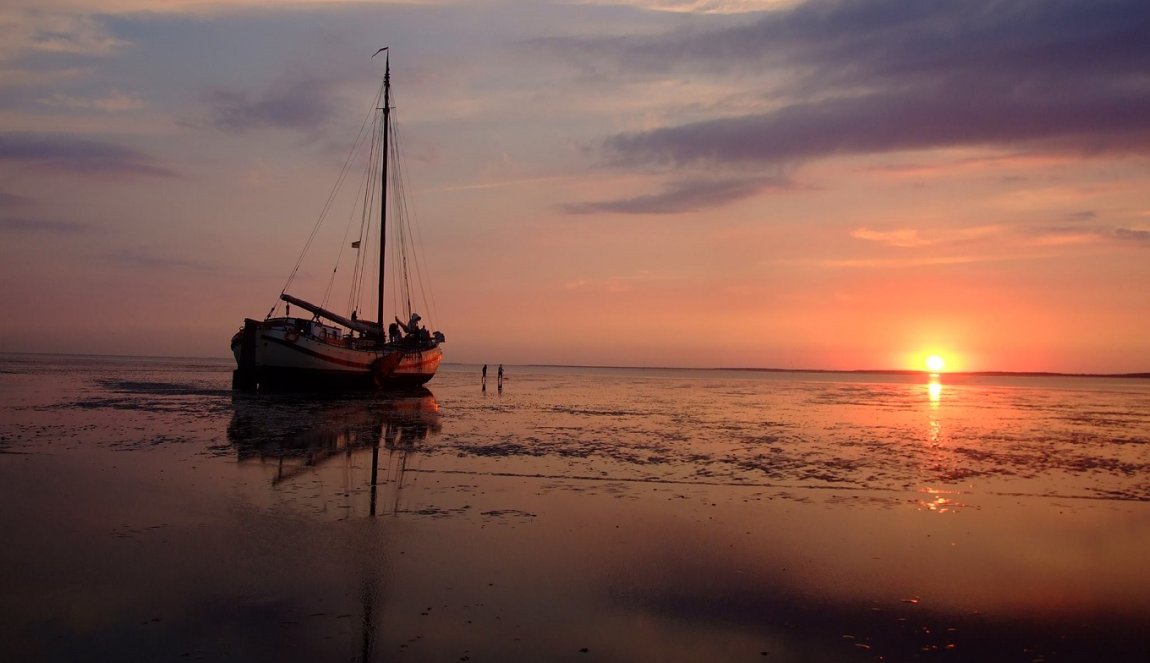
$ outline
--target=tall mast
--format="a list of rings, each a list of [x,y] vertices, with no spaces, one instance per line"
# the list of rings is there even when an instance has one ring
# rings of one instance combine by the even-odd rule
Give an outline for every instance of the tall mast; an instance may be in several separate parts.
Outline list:
[[[380,227],[377,318],[379,324],[381,337],[385,337],[384,305],[385,285],[385,258],[387,218],[387,185],[389,150],[389,106],[390,78],[389,51],[387,51],[385,57],[384,100],[382,111],[383,123],[380,214],[381,220]]]

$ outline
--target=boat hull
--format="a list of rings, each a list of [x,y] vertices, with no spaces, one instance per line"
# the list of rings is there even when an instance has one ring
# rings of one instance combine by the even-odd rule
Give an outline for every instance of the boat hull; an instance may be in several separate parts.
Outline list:
[[[232,349],[237,361],[232,387],[249,390],[402,389],[408,389],[421,386],[433,378],[442,359],[442,351],[435,342],[377,344],[349,338],[332,338],[308,332],[304,321],[281,320],[263,321],[246,320],[244,328],[233,337]]]

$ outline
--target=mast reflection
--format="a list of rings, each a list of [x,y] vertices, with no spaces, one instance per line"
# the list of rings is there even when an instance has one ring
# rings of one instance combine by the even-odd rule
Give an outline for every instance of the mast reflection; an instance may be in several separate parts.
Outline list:
[[[237,394],[233,399],[233,415],[226,434],[240,462],[274,463],[276,470],[271,483],[273,487],[315,470],[336,458],[351,459],[367,450],[371,451],[369,519],[377,514],[377,491],[380,480],[381,447],[388,457],[383,483],[393,482],[395,495],[390,514],[399,513],[398,504],[408,453],[441,429],[439,406],[433,394],[426,388],[400,394],[343,395],[335,398],[282,394]],[[380,562],[381,550],[366,540],[351,562],[362,576],[360,590],[361,618],[358,661],[373,661],[377,640],[379,604],[383,600],[386,581]]]
[[[376,487],[379,483],[381,447],[388,452],[388,458],[398,462],[395,480],[400,483],[407,460],[407,453],[441,429],[439,405],[431,391],[422,389],[398,394],[370,394],[324,398],[296,395],[237,395],[233,400],[233,415],[226,434],[240,462],[255,461],[275,464],[276,470],[271,485],[281,484],[337,458],[351,459],[356,452],[371,450],[371,516],[376,514]]]

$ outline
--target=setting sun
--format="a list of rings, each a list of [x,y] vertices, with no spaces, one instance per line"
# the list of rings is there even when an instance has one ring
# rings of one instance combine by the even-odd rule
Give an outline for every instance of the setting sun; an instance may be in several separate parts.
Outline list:
[[[942,357],[938,355],[931,355],[926,358],[925,363],[928,370],[935,373],[940,372],[944,369],[946,364]]]

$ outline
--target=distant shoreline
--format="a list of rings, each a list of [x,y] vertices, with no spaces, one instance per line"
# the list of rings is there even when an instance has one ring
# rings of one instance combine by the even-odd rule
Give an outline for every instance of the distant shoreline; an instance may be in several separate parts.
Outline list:
[[[939,375],[981,377],[1058,377],[1150,379],[1150,372],[1116,373],[1072,373],[1040,371],[943,371]],[[870,370],[841,370],[807,369],[751,368],[724,368],[719,370],[743,371],[756,372],[783,372],[865,374],[908,375],[930,375],[935,373],[926,370],[892,369]]]
[[[551,368],[581,368],[643,370],[681,370],[780,373],[800,373],[862,375],[897,375],[916,376],[933,375],[932,371],[904,369],[810,369],[735,367],[708,367],[635,366],[550,364],[523,364],[524,367]],[[1075,373],[1040,371],[944,371],[939,375],[974,377],[1043,377],[1150,379],[1150,372],[1108,373]]]
[[[717,371],[777,373],[803,373],[855,375],[894,375],[917,376],[931,375],[932,371],[907,369],[836,369],[749,367],[697,367],[596,365],[530,363],[526,364],[506,364],[510,366],[545,368],[597,369]],[[1045,371],[944,371],[939,375],[971,377],[1025,377],[1093,378],[1150,379],[1150,372],[1102,373],[1076,373]],[[230,361],[232,357],[203,357],[180,355],[130,355],[74,353],[0,351],[0,356],[48,356],[123,359],[218,361]],[[447,365],[481,365],[482,362],[443,362]]]

